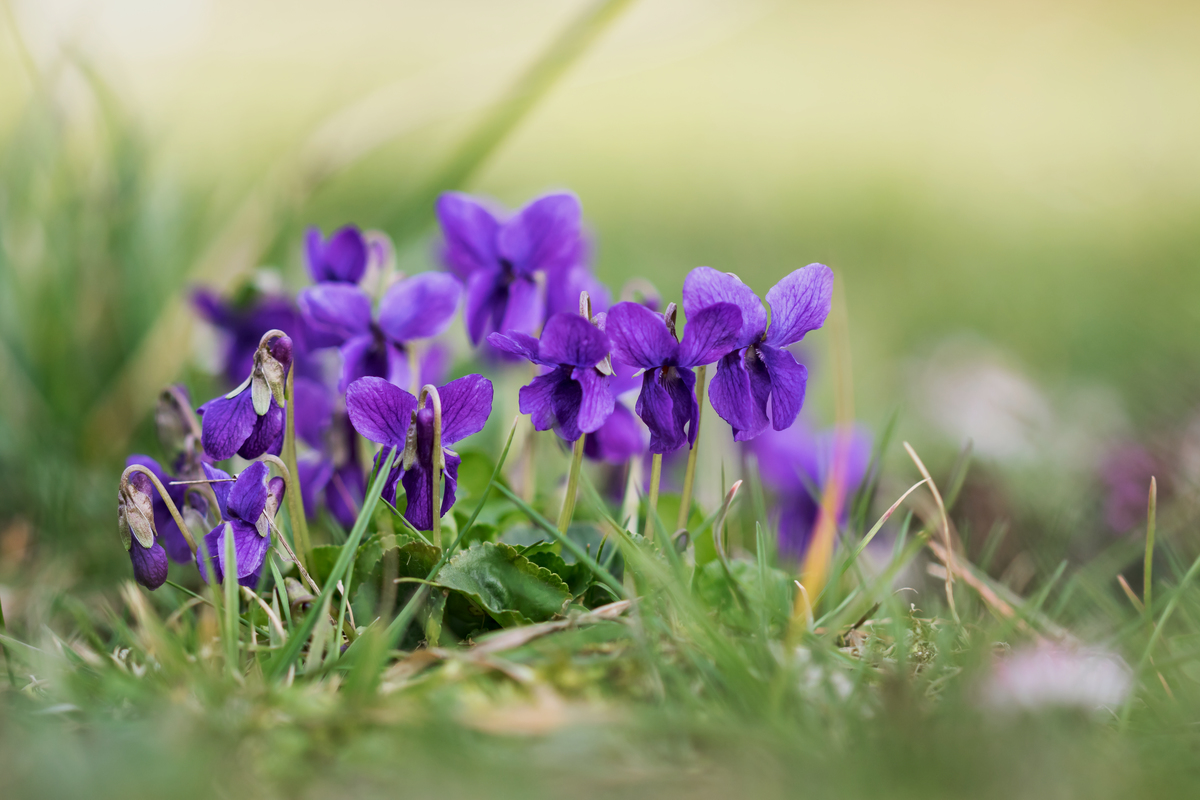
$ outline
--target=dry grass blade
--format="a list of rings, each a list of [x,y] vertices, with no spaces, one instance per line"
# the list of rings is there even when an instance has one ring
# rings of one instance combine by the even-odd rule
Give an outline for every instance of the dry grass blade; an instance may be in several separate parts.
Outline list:
[[[945,581],[945,593],[951,613],[957,621],[958,617],[953,594],[954,560],[949,517],[942,497],[927,468],[910,444],[906,440],[902,445],[927,483],[937,505],[940,517],[942,537],[942,546],[940,558],[946,568]],[[934,543],[931,539],[930,544],[932,550]],[[1011,606],[1007,615],[1011,616]]]

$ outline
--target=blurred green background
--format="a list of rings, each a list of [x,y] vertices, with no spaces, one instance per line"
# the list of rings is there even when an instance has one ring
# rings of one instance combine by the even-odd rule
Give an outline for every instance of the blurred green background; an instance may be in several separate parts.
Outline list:
[[[1200,11],[1194,3],[769,2],[757,0],[642,0],[628,5],[474,169],[453,184],[517,205],[543,189],[565,187],[579,193],[596,240],[596,273],[612,287],[642,275],[674,295],[688,269],[701,264],[736,272],[761,292],[792,268],[819,260],[834,267],[846,292],[858,416],[877,429],[899,407],[901,434],[947,457],[969,436],[985,462],[1022,474],[1093,475],[1106,446],[1124,438],[1167,442],[1165,457],[1186,478],[1195,457],[1188,428],[1200,389]],[[114,476],[126,452],[152,447],[145,415],[160,383],[175,376],[203,380],[204,330],[191,328],[179,292],[193,282],[233,288],[260,264],[279,267],[294,286],[304,281],[298,238],[306,224],[378,226],[398,238],[402,269],[431,267],[431,196],[455,155],[514,83],[595,4],[557,0],[280,3],[240,0],[5,0],[0,66],[0,556],[12,569],[30,548],[68,543],[91,564],[121,565],[110,530]],[[810,343],[812,417],[832,418],[825,335]]]

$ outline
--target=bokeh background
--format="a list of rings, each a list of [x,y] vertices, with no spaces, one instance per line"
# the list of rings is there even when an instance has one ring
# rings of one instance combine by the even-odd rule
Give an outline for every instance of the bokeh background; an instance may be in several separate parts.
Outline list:
[[[580,195],[595,241],[595,271],[615,289],[634,276],[648,277],[669,297],[697,264],[735,272],[762,293],[790,269],[818,260],[837,270],[848,313],[857,417],[877,432],[897,413],[898,429],[944,471],[969,437],[977,462],[963,500],[981,529],[1012,522],[1026,542],[1047,535],[1064,551],[1123,533],[1107,512],[1116,481],[1138,486],[1157,472],[1166,491],[1182,497],[1200,468],[1200,191],[1200,7],[1193,3],[694,0],[647,0],[610,4],[557,0],[411,2],[214,0],[4,0],[0,54],[0,567],[8,576],[34,560],[61,559],[84,578],[113,575],[123,560],[112,535],[112,492],[125,453],[153,447],[147,413],[160,384],[181,377],[203,388],[211,367],[211,333],[192,323],[181,293],[195,283],[233,291],[264,265],[295,287],[305,279],[298,243],[304,226],[354,223],[390,232],[408,272],[433,267],[431,199],[440,188],[464,188],[516,205],[547,188],[569,188]],[[813,424],[833,419],[828,337],[822,333],[808,345]],[[516,85],[538,90],[466,169],[461,155]],[[593,41],[580,19],[598,19]]]

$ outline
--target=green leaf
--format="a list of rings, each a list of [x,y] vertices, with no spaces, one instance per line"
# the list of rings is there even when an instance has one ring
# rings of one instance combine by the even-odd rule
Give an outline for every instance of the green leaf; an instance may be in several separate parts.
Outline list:
[[[504,626],[511,626],[546,620],[562,611],[572,597],[569,586],[554,572],[531,561],[511,546],[504,544],[483,543],[458,553],[446,564],[437,576],[437,585],[466,595],[486,611],[495,621]]]
[[[319,586],[324,586],[330,574],[342,551],[342,545],[327,544],[314,546],[311,551],[311,565],[310,574]]]
[[[594,584],[591,570],[583,563],[567,564],[563,557],[551,551],[543,549],[539,546],[526,551],[524,555],[533,563],[554,573],[566,583],[573,597],[578,597]]]

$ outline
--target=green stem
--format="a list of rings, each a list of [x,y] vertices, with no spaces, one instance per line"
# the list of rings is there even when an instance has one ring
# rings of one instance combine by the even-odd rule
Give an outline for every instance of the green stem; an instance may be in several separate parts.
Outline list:
[[[282,451],[282,459],[288,470],[288,484],[285,496],[294,543],[301,565],[312,570],[311,544],[302,499],[297,459],[294,413],[294,364],[289,370],[286,382],[286,420],[285,435]]]
[[[557,523],[558,532],[566,533],[572,520],[576,503],[581,467],[583,458],[586,433],[582,433],[579,438],[574,444],[572,458],[566,491]]]
[[[268,680],[275,680],[282,677],[295,660],[308,640],[319,618],[338,582],[350,567],[374,511],[396,455],[396,448],[389,449],[364,499],[361,511],[331,571],[328,579],[303,620],[291,635],[281,651],[264,668],[264,674]]]
[[[1147,533],[1144,563],[1144,605],[1148,618],[1152,613],[1152,568],[1156,530],[1156,516],[1157,494],[1156,479],[1152,476],[1150,484],[1148,502]]]
[[[690,512],[699,442],[700,421],[702,417],[706,384],[706,364],[697,368],[695,394],[699,408],[694,435],[694,440],[689,453],[683,485],[676,530],[686,528]]]
[[[442,410],[439,393],[436,387],[430,384],[423,387],[418,402],[418,408],[423,408],[427,397],[432,402],[433,414],[432,457],[433,474],[431,484],[431,534],[434,546],[441,550],[441,534],[442,475],[445,465],[445,461],[442,445]]]
[[[225,603],[224,614],[225,629],[224,634],[227,665],[231,673],[236,673],[239,668],[239,656],[240,634],[238,623],[239,598],[236,548],[231,526],[226,526],[224,539],[225,555],[224,588],[224,599]]]
[[[14,689],[17,685],[15,675],[12,665],[10,653],[6,644],[0,642],[0,649],[2,649],[5,657],[5,663],[10,684]],[[0,634],[7,634],[7,629],[3,611],[2,604],[0,604]]]
[[[648,541],[653,540],[654,524],[654,519],[657,513],[657,505],[659,493],[662,464],[662,454],[654,454],[652,458],[650,485],[644,531],[644,538]]]

